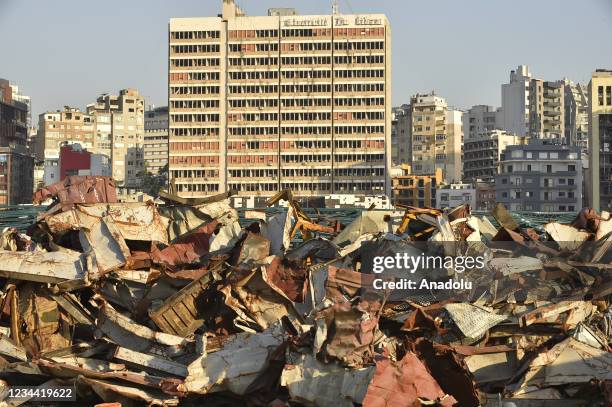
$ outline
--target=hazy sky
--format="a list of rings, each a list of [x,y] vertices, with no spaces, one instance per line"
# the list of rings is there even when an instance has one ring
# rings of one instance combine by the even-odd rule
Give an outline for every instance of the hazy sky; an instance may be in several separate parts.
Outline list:
[[[391,21],[393,41],[393,103],[397,105],[408,101],[411,94],[434,90],[452,105],[463,108],[476,104],[500,105],[500,84],[506,81],[510,70],[521,64],[528,64],[535,77],[551,80],[565,77],[586,83],[595,68],[612,68],[612,0],[339,0],[342,13],[385,13]],[[129,87],[137,88],[146,96],[147,104],[164,105],[167,99],[167,24],[170,17],[213,16],[220,12],[221,0],[0,0],[0,76],[18,84],[24,93],[32,97],[34,114],[68,105],[82,108],[99,94]],[[269,7],[295,7],[300,14],[329,14],[332,0],[243,0],[238,2],[249,15],[265,15]]]

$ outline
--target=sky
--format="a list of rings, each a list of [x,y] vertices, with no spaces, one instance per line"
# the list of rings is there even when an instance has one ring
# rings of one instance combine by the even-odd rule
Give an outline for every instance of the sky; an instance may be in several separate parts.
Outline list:
[[[405,104],[414,93],[433,91],[446,98],[449,104],[464,109],[476,104],[501,105],[500,85],[508,80],[510,70],[526,63],[535,77],[550,80],[567,78],[587,84],[592,71],[597,68],[612,69],[612,0],[338,0],[341,13],[385,13],[390,20],[392,31],[392,97],[394,105]],[[171,17],[215,16],[221,11],[221,0],[0,0],[0,77],[19,85],[23,93],[32,97],[33,116],[68,105],[83,108],[101,93],[115,93],[126,87],[136,88],[145,96],[147,104],[162,105],[167,104],[167,24]],[[300,14],[330,14],[332,0],[242,0],[238,2],[248,15],[266,15],[269,7],[295,7]]]

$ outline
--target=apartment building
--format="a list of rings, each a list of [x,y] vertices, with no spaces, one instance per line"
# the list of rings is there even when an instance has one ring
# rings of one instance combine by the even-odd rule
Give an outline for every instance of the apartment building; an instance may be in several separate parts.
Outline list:
[[[501,84],[502,104],[500,117],[501,128],[509,133],[524,136],[529,134],[530,127],[529,123],[530,117],[530,85],[532,77],[527,65],[520,65],[517,69],[510,72],[509,83]]]
[[[443,181],[441,168],[437,168],[433,174],[414,174],[410,165],[403,164],[392,169],[392,204],[397,205],[413,206],[421,208],[426,207],[434,208],[437,207],[436,194],[436,189]]]
[[[501,128],[500,117],[500,110],[488,105],[475,105],[466,111],[463,118],[463,126],[464,140],[467,140],[475,138],[484,133],[492,131]]]
[[[28,134],[27,118],[28,114],[28,106],[24,103],[13,99],[13,90],[11,85],[6,79],[0,79],[0,205],[11,205],[32,203],[33,175],[34,161],[27,148]]]
[[[391,152],[392,153],[392,165],[411,164],[412,159],[411,114],[410,114],[410,105],[402,105],[402,106],[392,108],[392,134],[391,136],[392,144]]]
[[[564,79],[565,96],[564,100],[565,104],[565,138],[569,145],[579,146],[584,154],[588,152],[588,129],[589,103],[588,90],[586,86]]]
[[[612,204],[612,86],[612,70],[598,69],[593,74],[588,87],[589,103],[589,166],[587,187],[588,191],[588,205],[598,210],[612,210]]]
[[[546,140],[532,140],[528,145],[514,146],[508,146],[504,153],[504,157],[500,164],[500,174],[497,175],[495,184],[497,201],[504,204],[510,211],[567,212],[576,212],[582,208],[582,189],[583,181],[582,162],[580,156],[580,148],[553,144]]]
[[[493,181],[495,177],[499,172],[499,162],[504,159],[503,152],[509,146],[526,144],[528,138],[510,134],[502,130],[495,129],[485,131],[464,140],[463,149],[463,179],[467,182],[474,182],[478,179],[489,181]]]
[[[566,133],[566,100],[566,80],[549,81],[533,78],[527,65],[521,65],[515,70],[511,71],[509,83],[502,85],[502,107],[500,113],[500,128],[512,134],[524,135],[540,139],[553,139],[561,142],[568,143],[569,139]]]
[[[390,28],[385,15],[337,15],[301,16],[285,11],[272,11],[269,16],[248,17],[230,0],[224,0],[220,17],[170,19],[169,28],[169,174],[178,194],[189,197],[197,197],[235,189],[242,195],[270,196],[280,189],[291,188],[297,195],[310,196],[337,194],[373,195],[389,192],[388,170],[391,162],[391,73]]]
[[[463,137],[462,124],[463,112],[449,108],[445,99],[432,93],[430,94],[418,94],[412,97],[410,102],[412,151],[412,166],[414,174],[433,174],[437,168],[442,169],[443,181],[449,183],[461,181],[461,146]]]
[[[142,174],[144,170],[144,98],[136,89],[123,89],[116,95],[103,94],[97,98],[96,102],[87,106],[87,113],[96,117],[96,121],[100,125],[106,125],[99,134],[96,129],[96,135],[108,142],[108,125],[110,125],[110,154],[112,165],[112,176],[118,185],[129,188],[138,188],[141,184]],[[96,152],[103,153],[103,151],[94,149]]]
[[[152,174],[159,174],[160,170],[164,168],[168,162],[168,107],[164,106],[147,110],[144,117],[144,163],[146,171]]]
[[[39,115],[39,122],[35,153],[37,161],[51,160],[58,159],[61,145],[75,143],[79,143],[82,147],[92,151],[96,149],[96,131],[95,118],[91,115],[81,111],[77,108],[65,106],[63,110],[54,112],[47,112]]]

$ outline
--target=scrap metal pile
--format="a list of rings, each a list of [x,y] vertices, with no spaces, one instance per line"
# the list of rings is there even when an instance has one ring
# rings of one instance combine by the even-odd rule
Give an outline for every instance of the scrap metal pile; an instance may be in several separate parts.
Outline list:
[[[611,298],[612,221],[610,214],[584,210],[571,225],[548,223],[543,234],[521,229],[501,205],[493,212],[499,228],[484,218],[473,217],[467,205],[449,210],[404,207],[393,211],[366,210],[350,225],[308,216],[287,190],[268,202],[287,201],[286,210],[269,217],[262,211],[247,211],[242,225],[226,194],[202,199],[183,199],[162,192],[163,203],[117,203],[112,180],[96,177],[74,177],[37,193],[36,200],[56,199],[25,235],[9,228],[1,235],[0,393],[10,386],[75,386],[80,406],[108,402],[114,405],[309,406],[533,406],[611,405],[612,399],[612,317]],[[486,258],[485,269],[468,269],[462,274],[474,283],[471,289],[452,294],[424,290],[405,293],[373,290],[372,257],[407,252],[459,256],[475,254]],[[414,273],[433,279],[455,274],[454,270],[421,269]]]

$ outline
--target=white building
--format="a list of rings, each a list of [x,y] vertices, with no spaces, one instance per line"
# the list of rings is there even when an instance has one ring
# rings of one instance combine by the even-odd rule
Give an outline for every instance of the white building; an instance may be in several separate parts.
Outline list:
[[[476,208],[476,189],[470,184],[456,183],[445,186],[442,186],[436,190],[436,206],[441,209],[446,208],[453,208],[460,205],[469,204],[471,208]]]

